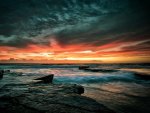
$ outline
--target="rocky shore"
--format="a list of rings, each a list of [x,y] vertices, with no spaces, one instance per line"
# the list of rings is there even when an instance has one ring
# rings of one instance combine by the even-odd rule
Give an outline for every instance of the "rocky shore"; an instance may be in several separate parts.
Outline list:
[[[0,113],[114,113],[114,112],[103,105],[90,98],[80,95],[85,92],[84,91],[84,87],[79,85],[73,84],[54,84],[52,83],[53,75],[38,77],[40,78],[34,78],[34,79],[29,76],[25,78],[32,79],[32,82],[23,82],[18,79],[20,75],[8,72],[3,72],[3,79],[1,76],[0,85]]]

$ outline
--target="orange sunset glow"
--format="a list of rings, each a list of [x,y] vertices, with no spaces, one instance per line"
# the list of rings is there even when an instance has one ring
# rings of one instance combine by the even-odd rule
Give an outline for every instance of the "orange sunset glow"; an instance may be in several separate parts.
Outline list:
[[[46,46],[42,45],[35,45],[31,44],[24,48],[19,48],[3,46],[0,47],[1,54],[0,56],[1,62],[5,62],[7,61],[8,63],[12,62],[16,63],[17,62],[24,62],[22,63],[28,62],[35,63],[33,62],[40,63],[128,63],[133,62],[131,63],[144,62],[149,62],[150,60],[150,55],[149,57],[150,52],[148,51],[137,51],[133,50],[129,51],[125,50],[125,47],[132,46],[134,45],[135,46],[144,42],[146,41],[139,41],[132,43],[121,43],[117,42],[107,44],[100,46],[96,46],[96,47],[92,45],[86,44],[67,45],[65,46],[59,45],[59,44],[55,39],[51,39],[51,44]]]
[[[137,1],[117,1],[116,3],[113,1],[110,2],[106,0],[98,0],[98,3],[92,0],[74,0],[69,2],[65,1],[65,2],[62,1],[54,2],[47,0],[44,3],[39,0],[37,4],[34,0],[24,4],[22,1],[10,2],[7,7],[7,2],[5,3],[2,2],[0,22],[0,63],[150,63],[150,22],[148,6]],[[18,2],[18,4],[14,3]]]
[[[150,28],[150,0],[0,0],[0,113],[150,113]]]

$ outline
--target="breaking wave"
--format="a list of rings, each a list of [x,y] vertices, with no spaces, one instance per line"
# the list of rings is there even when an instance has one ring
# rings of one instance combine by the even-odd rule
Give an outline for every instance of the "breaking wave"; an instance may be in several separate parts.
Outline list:
[[[126,82],[141,83],[147,83],[150,81],[146,81],[136,78],[137,77],[133,75],[135,74],[131,72],[120,72],[122,71],[115,73],[111,73],[99,75],[94,76],[94,72],[93,75],[89,76],[91,75],[87,76],[79,76],[81,75],[75,76],[61,76],[57,77],[57,75],[54,80],[55,83],[70,83],[85,84],[91,84],[100,83],[115,82]]]

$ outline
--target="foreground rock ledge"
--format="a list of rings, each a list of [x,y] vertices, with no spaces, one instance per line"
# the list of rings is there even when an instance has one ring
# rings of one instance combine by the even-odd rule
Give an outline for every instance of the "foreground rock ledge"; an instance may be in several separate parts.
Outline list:
[[[75,85],[61,84],[57,85],[51,84],[23,84],[14,78],[7,76],[6,84],[5,81],[5,77],[0,81],[1,83],[5,84],[0,90],[0,113],[115,113],[101,104],[98,103],[94,100],[90,98],[86,97],[80,95],[83,90],[80,85]],[[11,83],[9,83],[9,78],[11,81]]]

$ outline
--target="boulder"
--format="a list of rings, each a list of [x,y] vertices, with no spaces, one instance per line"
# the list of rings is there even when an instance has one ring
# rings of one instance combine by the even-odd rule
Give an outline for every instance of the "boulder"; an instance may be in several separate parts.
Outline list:
[[[80,85],[76,85],[76,83],[73,88],[74,88],[74,93],[81,94],[85,93],[84,92],[84,87]]]
[[[44,76],[34,79],[35,80],[41,80],[37,82],[40,83],[52,83],[54,75],[53,74],[49,74],[51,75]]]

